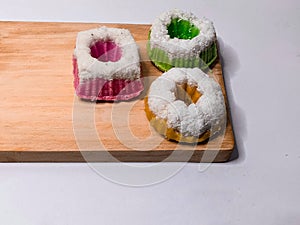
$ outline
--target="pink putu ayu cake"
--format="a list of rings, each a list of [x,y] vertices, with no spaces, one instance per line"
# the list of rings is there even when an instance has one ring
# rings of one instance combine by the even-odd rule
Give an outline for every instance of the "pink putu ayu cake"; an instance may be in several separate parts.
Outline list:
[[[140,59],[137,46],[129,30],[115,28],[99,27],[101,28],[79,32],[77,37],[76,46],[73,57],[74,75],[74,86],[77,94],[81,99],[114,101],[117,100],[128,100],[138,96],[144,89],[143,84],[140,78],[141,74],[140,63]]]

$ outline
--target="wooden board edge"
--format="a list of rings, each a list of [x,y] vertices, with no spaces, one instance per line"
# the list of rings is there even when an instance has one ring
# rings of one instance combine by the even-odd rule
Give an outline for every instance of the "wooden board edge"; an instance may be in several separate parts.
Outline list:
[[[205,158],[204,154],[205,150],[198,151],[176,150],[178,157],[172,157],[172,159],[168,159],[168,158],[174,150],[165,150],[163,151],[135,151],[130,153],[122,151],[110,151],[106,152],[98,151],[85,151],[83,155],[80,151],[42,151],[44,152],[28,151],[24,152],[24,151],[15,152],[5,151],[0,152],[0,163],[69,163],[84,163],[101,162],[105,163],[124,162],[136,162],[140,163],[163,162],[184,162],[181,157],[189,157],[186,162],[190,162],[197,163],[201,162],[206,163],[215,162],[213,163],[227,162],[230,158],[232,151],[230,150],[223,151],[215,150],[214,151],[210,150],[210,154]],[[213,155],[213,158],[210,157]]]

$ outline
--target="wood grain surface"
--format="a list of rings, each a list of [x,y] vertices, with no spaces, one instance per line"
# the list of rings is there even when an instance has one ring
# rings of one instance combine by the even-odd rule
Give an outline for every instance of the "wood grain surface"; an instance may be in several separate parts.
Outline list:
[[[186,145],[168,141],[157,134],[150,126],[145,115],[143,98],[146,91],[138,98],[132,101],[115,103],[93,103],[79,99],[74,95],[72,67],[72,55],[78,31],[95,28],[103,25],[129,29],[140,47],[143,77],[146,87],[161,73],[151,63],[146,53],[146,42],[150,26],[133,24],[102,24],[66,23],[14,22],[0,22],[0,92],[1,96],[0,107],[0,162],[83,162],[87,161],[106,162],[122,161],[133,162],[185,161],[196,162],[223,162],[228,161],[234,147],[234,138],[231,124],[229,119],[224,135],[219,135],[208,142],[196,145]],[[212,70],[212,74],[221,85],[227,104],[227,100],[220,61],[218,60]]]

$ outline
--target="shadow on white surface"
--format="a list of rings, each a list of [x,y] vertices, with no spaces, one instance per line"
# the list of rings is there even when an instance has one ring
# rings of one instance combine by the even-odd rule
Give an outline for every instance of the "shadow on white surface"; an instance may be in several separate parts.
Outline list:
[[[220,53],[219,53],[222,66],[223,70],[223,74],[225,82],[226,90],[228,98],[229,106],[231,114],[231,119],[233,127],[233,130],[235,138],[235,147],[232,155],[230,161],[236,160],[237,162],[241,162],[245,160],[245,149],[244,142],[247,137],[247,120],[245,112],[243,110],[235,101],[232,88],[232,82],[234,78],[239,75],[238,72],[240,69],[241,64],[237,53],[232,46],[227,45],[219,36],[218,40],[219,48]]]

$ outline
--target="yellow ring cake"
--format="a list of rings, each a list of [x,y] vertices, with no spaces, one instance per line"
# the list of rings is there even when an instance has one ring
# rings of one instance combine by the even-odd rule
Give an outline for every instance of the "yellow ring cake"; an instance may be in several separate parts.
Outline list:
[[[221,88],[217,82],[198,68],[172,68],[154,81],[151,85],[148,95],[145,99],[145,110],[147,117],[151,124],[159,134],[163,135],[166,139],[181,142],[191,143],[202,142],[215,135],[223,128],[226,121],[226,109]]]

